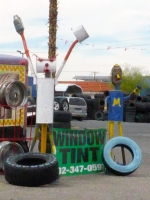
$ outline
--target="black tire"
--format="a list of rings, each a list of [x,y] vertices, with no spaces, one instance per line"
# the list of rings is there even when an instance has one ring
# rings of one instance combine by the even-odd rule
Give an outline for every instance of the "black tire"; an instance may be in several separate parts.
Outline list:
[[[104,94],[96,93],[94,96],[95,100],[96,99],[104,98]]]
[[[91,99],[91,105],[92,105],[91,110],[91,114],[92,116],[91,115],[92,119],[95,119],[95,114],[99,109],[99,99]]]
[[[71,129],[71,122],[54,122],[53,124],[53,128],[66,128]]]
[[[140,149],[138,145],[132,140],[126,137],[122,137],[118,136],[119,137],[115,137],[109,140],[104,147],[103,152],[103,162],[107,170],[117,175],[125,176],[126,175],[133,173],[139,166],[141,162],[142,158],[141,150]],[[122,165],[118,164],[113,160],[111,156],[111,152],[113,148],[118,147],[118,146],[121,147],[128,149],[132,156],[132,162],[126,165]]]
[[[69,104],[67,100],[63,100],[61,103],[60,108],[60,110],[67,111],[69,110]]]
[[[129,103],[131,104],[125,104],[124,109],[124,121],[127,122],[135,122],[136,111],[136,107],[134,103]]]
[[[6,181],[10,183],[10,184],[22,186],[28,186],[32,187],[41,185],[48,184],[58,179],[59,175],[58,162],[56,158],[51,154],[31,153],[26,153],[24,154],[20,154],[13,156],[11,156],[6,160],[5,165],[5,177]]]
[[[87,106],[87,110],[91,110],[92,108],[92,100],[90,99],[85,99]]]
[[[60,103],[56,98],[54,101],[54,111],[56,111],[60,110]]]
[[[102,112],[101,111],[97,111],[95,114],[95,120],[99,120],[98,121],[102,120]]]
[[[69,112],[59,111],[55,111],[54,114],[54,122],[70,122],[72,117],[71,113],[68,111]]]
[[[103,112],[101,111],[99,111],[95,113],[95,119],[99,121],[107,121],[108,119],[108,112],[107,111]]]

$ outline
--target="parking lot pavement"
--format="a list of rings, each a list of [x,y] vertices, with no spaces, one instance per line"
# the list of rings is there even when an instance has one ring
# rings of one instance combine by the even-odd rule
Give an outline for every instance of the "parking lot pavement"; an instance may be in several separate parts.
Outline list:
[[[97,174],[85,175],[62,177],[56,182],[52,184],[39,187],[24,187],[16,186],[6,183],[4,175],[0,175],[0,199],[11,200],[29,200],[33,199],[38,200],[47,200],[51,199],[64,200],[96,200],[100,199],[107,200],[150,200],[150,191],[149,187],[150,183],[150,172],[149,168],[150,164],[150,124],[146,123],[131,123],[125,122],[123,124],[124,136],[128,137],[134,140],[138,144],[141,149],[142,153],[142,162],[138,169],[130,175],[124,176],[117,176],[113,174],[105,174],[105,172]],[[72,127],[79,128],[107,128],[107,122],[96,121],[92,120],[86,120],[82,121],[72,121]],[[117,137],[117,131],[117,125],[115,125],[115,131]]]

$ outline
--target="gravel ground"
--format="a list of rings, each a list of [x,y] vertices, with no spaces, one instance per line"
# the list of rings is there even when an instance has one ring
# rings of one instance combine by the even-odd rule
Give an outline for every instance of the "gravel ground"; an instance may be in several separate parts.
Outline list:
[[[142,162],[139,168],[133,173],[127,176],[118,176],[111,174],[105,174],[104,172],[97,174],[62,177],[61,176],[59,180],[52,184],[39,187],[23,187],[11,185],[6,182],[4,175],[0,175],[0,200],[32,200],[30,199],[41,200],[39,199],[46,200],[54,199],[61,200],[96,200],[100,199],[105,200],[150,200],[150,191],[149,187],[150,183],[150,173],[149,169],[150,163],[150,124],[146,123],[132,123],[124,122],[123,124],[124,136],[128,137],[134,140],[138,144],[141,149],[142,153]],[[107,128],[107,122],[97,121],[93,120],[75,121],[75,120],[71,122],[73,128]],[[117,137],[117,126],[115,123],[115,132]]]

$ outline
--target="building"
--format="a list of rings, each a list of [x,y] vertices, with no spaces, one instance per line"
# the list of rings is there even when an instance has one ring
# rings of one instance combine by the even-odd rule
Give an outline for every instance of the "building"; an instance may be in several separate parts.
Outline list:
[[[95,81],[97,82],[85,81],[59,81],[58,84],[73,84],[77,85],[82,88],[82,93],[85,94],[90,95],[92,97],[95,95],[93,94],[99,93],[103,93],[108,90],[112,90],[113,89],[111,85],[112,84],[110,84],[106,82],[101,82]]]

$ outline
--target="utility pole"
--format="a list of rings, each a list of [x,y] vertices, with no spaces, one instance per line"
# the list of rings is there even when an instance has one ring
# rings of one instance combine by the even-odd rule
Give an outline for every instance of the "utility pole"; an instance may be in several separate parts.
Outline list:
[[[93,71],[90,73],[93,73],[94,77],[94,82],[96,79],[96,74],[100,72],[97,71]]]

